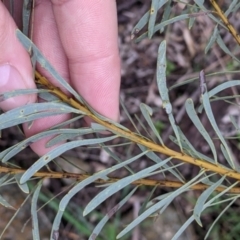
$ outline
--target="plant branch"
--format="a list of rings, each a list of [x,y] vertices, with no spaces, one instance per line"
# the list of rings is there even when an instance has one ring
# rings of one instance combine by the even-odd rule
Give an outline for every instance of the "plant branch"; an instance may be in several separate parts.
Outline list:
[[[87,178],[93,176],[90,174],[83,174],[69,173],[63,172],[65,173],[57,172],[38,172],[34,174],[35,177],[46,178],[62,179],[65,178],[79,180],[81,181]],[[166,187],[175,188],[179,188],[185,184],[181,182],[175,181],[162,180],[144,179],[146,178],[135,181],[131,183],[134,185],[153,186]],[[0,173],[12,174],[14,175],[16,174],[23,173],[27,170],[23,169],[13,168],[4,167],[0,166]],[[120,178],[113,178],[111,177],[107,180],[99,179],[95,181],[95,183],[102,184],[113,183],[118,181],[122,179]],[[208,188],[209,186],[205,184],[197,184],[191,187],[192,190],[202,190],[202,191]],[[235,187],[231,189],[227,192],[230,193],[239,194],[240,192],[240,187]],[[223,187],[218,187],[215,191],[221,192],[225,190],[227,188]]]
[[[229,21],[225,15],[224,14],[224,13],[216,2],[215,0],[210,0],[210,2],[217,13],[218,15],[221,19],[229,31],[235,39],[240,46],[240,37],[239,35],[233,26]]]
[[[128,139],[131,141],[144,146],[150,150],[156,152],[158,152],[182,161],[183,162],[192,164],[197,166],[205,170],[205,171],[209,171],[213,172],[233,178],[240,181],[240,173],[236,171],[219,164],[215,164],[207,162],[203,160],[194,158],[182,152],[178,152],[168,148],[165,146],[161,146],[155,143],[148,139],[128,130],[123,129],[106,120],[101,119],[89,110],[89,108],[76,100],[70,97],[69,97],[58,88],[52,85],[46,78],[42,76],[37,72],[35,72],[35,82],[42,85],[49,90],[54,94],[62,100],[62,101],[83,112],[95,122],[105,127],[109,130],[118,135]]]

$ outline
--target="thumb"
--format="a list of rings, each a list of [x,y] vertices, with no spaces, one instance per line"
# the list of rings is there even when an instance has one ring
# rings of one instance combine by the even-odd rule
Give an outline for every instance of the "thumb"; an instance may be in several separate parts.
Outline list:
[[[1,1],[0,2],[0,60],[0,93],[2,93],[18,89],[28,89],[36,87],[34,82],[32,78],[32,68],[30,60],[28,54],[23,47],[16,37],[15,33],[17,28],[15,23]],[[33,102],[37,99],[35,95],[26,95],[24,96],[19,96],[0,102],[0,107],[3,111],[7,111],[13,108],[24,105]]]

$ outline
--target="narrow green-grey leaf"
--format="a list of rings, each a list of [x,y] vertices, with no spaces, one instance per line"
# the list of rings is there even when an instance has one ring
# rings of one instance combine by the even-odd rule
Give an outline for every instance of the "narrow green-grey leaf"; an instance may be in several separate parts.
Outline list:
[[[114,171],[115,171],[133,162],[147,153],[147,151],[144,152],[138,155],[123,162],[105,170],[103,170],[84,180],[75,185],[63,198],[60,203],[59,208],[59,210],[54,220],[52,229],[51,234],[51,240],[55,240],[56,238],[57,237],[54,237],[59,235],[59,228],[61,220],[63,213],[64,212],[66,207],[73,196],[80,191],[86,186],[98,179],[101,178],[101,179],[105,179],[107,175]]]
[[[238,96],[239,95],[236,95],[232,96],[227,96],[223,97],[213,96],[214,97],[208,100],[211,102],[211,103],[217,101],[221,101],[221,100],[225,102],[235,106],[238,107],[238,104],[228,100],[226,99],[231,99],[240,97],[240,95]],[[201,105],[197,108],[199,109],[196,111],[199,111],[197,112],[201,114],[203,109],[203,105]]]
[[[19,187],[23,192],[28,194],[30,191],[29,192],[29,188],[27,184],[28,183],[20,184],[20,178],[22,177],[23,173],[17,173],[19,174],[15,174],[14,176]]]
[[[62,104],[50,103],[32,103],[34,104],[29,104],[22,107],[22,106],[9,111],[0,115],[0,122],[1,124],[5,122],[9,121],[9,119],[22,117],[25,116],[36,113],[40,111],[46,111],[56,109],[60,109],[64,106]]]
[[[92,211],[104,201],[111,196],[125,187],[138,179],[146,177],[148,174],[159,168],[163,165],[167,163],[171,158],[169,158],[165,160],[164,161],[142,170],[135,174],[124,178],[112,184],[101,192],[90,201],[87,205],[83,212],[83,214],[84,216],[91,212]]]
[[[207,90],[206,91],[202,96],[203,104],[203,105],[208,118],[212,126],[220,140],[222,144],[223,144],[232,163],[232,167],[233,165],[235,170],[235,166],[232,159],[231,154],[229,150],[228,146],[219,129],[217,125],[213,114],[212,111],[208,96]],[[205,83],[205,89],[207,89],[207,88]]]
[[[184,178],[173,169],[172,170],[168,164],[164,164],[166,165],[161,166],[167,170],[172,174],[178,179],[182,182],[185,182]],[[146,156],[150,159],[156,163],[162,162],[163,160],[153,152],[151,151],[150,151],[146,153]],[[146,151],[147,149],[147,148],[139,144],[137,144],[138,146],[141,150],[142,151]]]
[[[237,136],[233,137],[225,137],[225,139],[239,139],[240,141],[240,136]]]
[[[39,228],[38,224],[37,207],[37,202],[42,185],[43,181],[42,179],[38,184],[36,190],[34,192],[31,203],[31,208],[32,224],[32,231],[33,239],[36,240],[40,240]]]
[[[148,23],[148,38],[151,39],[153,35],[154,31],[154,28],[157,15],[158,10],[158,6],[160,2],[164,2],[160,0],[152,0],[151,2],[150,15]]]
[[[149,131],[143,123],[143,122],[135,113],[134,116],[136,118],[137,122],[135,123],[139,123],[138,124],[147,134],[150,139],[151,139],[153,140],[151,141],[155,141],[155,139],[152,139],[151,133],[150,135]],[[141,136],[143,135],[139,132],[141,131],[138,131],[138,135]],[[144,136],[145,138],[147,137],[145,136]]]
[[[43,156],[28,169],[23,175],[20,181],[21,184],[25,182],[35,173],[42,167],[52,160],[53,159],[57,157],[64,152],[70,149],[81,146],[85,145],[98,144],[109,141],[117,137],[118,136],[111,136],[113,137],[109,137],[97,139],[90,139],[74,141],[67,143],[63,144],[60,146],[52,150],[48,153]],[[99,172],[99,174],[95,176],[104,176],[109,173],[118,169],[119,168],[124,166],[129,163],[134,161],[140,157],[146,154],[146,152],[144,152],[134,157],[112,167],[103,171]]]
[[[210,100],[213,101],[215,101],[221,99],[219,100],[224,99],[222,100],[227,99],[234,98],[238,96],[238,95],[229,96],[221,97],[216,97],[215,94],[219,93],[221,91],[226,89],[227,88],[228,88],[240,85],[240,80],[229,80],[231,81],[226,80],[224,80],[228,82],[225,82],[219,85],[208,92],[208,97],[211,98],[209,97],[213,97],[215,98]],[[202,104],[199,108],[199,111],[202,111]],[[231,103],[230,101],[227,102]]]
[[[157,170],[153,172],[148,174],[146,177],[148,177],[162,173],[164,176],[165,177],[164,173],[167,171],[169,171],[169,169],[176,169],[181,166],[185,164],[186,163],[181,162],[183,163],[179,163],[175,165],[173,165],[168,169],[162,169],[162,166],[160,170]]]
[[[180,15],[176,17],[174,17],[168,20],[164,21],[159,24],[155,25],[154,29],[154,33],[160,30],[164,27],[175,22],[187,19],[193,17],[194,17],[194,15],[188,14],[184,14]],[[147,37],[148,33],[149,32],[146,32],[140,36],[136,39],[136,42],[138,42]],[[226,28],[223,24],[214,17],[213,17],[219,25],[220,25],[225,28]],[[210,17],[214,15],[210,14],[209,14]]]
[[[178,240],[180,235],[184,232],[187,227],[194,221],[194,219],[193,214],[182,226],[174,236],[171,240]]]
[[[214,192],[216,188],[220,186],[224,180],[226,176],[223,176],[222,178],[217,181],[217,182],[212,185],[201,194],[196,203],[194,208],[193,215],[195,219],[200,226],[202,226],[202,224],[200,218],[201,214],[203,210],[203,206],[210,195]]]
[[[235,99],[240,97],[240,95],[232,95],[228,96],[224,96],[222,97],[216,96],[212,96],[215,98],[210,99],[210,102],[218,101],[222,100],[226,100],[225,102],[227,102],[231,104],[233,104],[237,106],[237,104],[233,102],[229,101],[227,101],[229,99]]]
[[[148,10],[141,18],[132,30],[131,35],[131,39],[134,39],[136,34],[138,34],[143,28],[147,23],[149,19],[150,14]]]
[[[153,205],[157,202],[162,201],[160,200],[164,199],[173,193],[173,191],[170,191],[170,192],[163,194],[161,194],[161,195],[154,198],[147,203],[147,208],[148,208]]]
[[[197,177],[195,177],[193,181],[191,179],[191,183],[189,185],[188,183],[182,186],[182,189],[179,193],[178,190],[175,191],[172,196],[170,194],[169,197],[170,198],[168,202],[166,202],[160,211],[160,214],[162,214],[165,210],[167,208],[177,195],[178,195],[189,190],[191,187],[197,184],[203,180],[209,177],[209,176],[204,176],[200,179],[198,179],[199,176],[206,175],[205,172],[205,170],[202,171],[201,170]],[[217,173],[214,173],[210,174],[210,176],[216,175],[215,174]]]
[[[234,194],[229,194],[229,196],[232,196],[228,198],[223,200],[220,200],[210,204],[209,207],[215,206],[220,204],[225,203],[234,199],[237,197],[238,199],[240,197],[239,194],[235,195],[237,194],[232,195]]]
[[[186,111],[189,117],[195,126],[198,130],[199,132],[207,142],[209,145],[213,154],[216,165],[218,163],[217,159],[217,155],[215,147],[212,140],[209,135],[208,133],[201,122],[195,110],[194,105],[192,99],[190,99],[190,98],[186,100],[185,105]]]
[[[31,48],[29,52],[29,53],[32,66],[33,74],[33,76],[36,70],[37,58],[38,57],[36,52],[34,50],[33,52]]]
[[[96,179],[102,178],[100,179],[106,179],[106,176],[111,173],[131,163],[145,155],[148,151],[147,151],[140,153],[140,154],[129,159],[123,162],[109,168],[101,171],[95,174],[87,179],[86,178],[87,182],[91,181],[90,182],[97,180]],[[62,199],[60,208],[65,208],[67,205],[67,199],[71,198],[76,192],[77,194],[77,189],[81,188],[82,190],[81,184],[84,181],[82,181],[72,189],[69,192],[70,195],[63,197],[66,199]],[[94,180],[92,180],[93,178]],[[80,191],[79,189],[78,191]]]
[[[153,186],[152,192],[151,190],[150,194],[148,194],[147,198],[146,196],[144,202],[142,204],[141,208],[139,210],[138,215],[141,215],[146,209],[149,202],[158,186],[157,184],[154,188]]]
[[[2,158],[16,146],[15,144],[14,146],[12,146],[6,149],[0,153],[0,159],[2,162]]]
[[[99,234],[104,226],[111,217],[127,202],[134,193],[137,190],[138,186],[136,187],[114,207],[109,211],[108,212],[97,225],[92,232],[92,233],[89,238],[89,240],[95,240],[96,238]]]
[[[211,200],[204,204],[203,209],[204,210],[211,205],[212,202],[216,199],[223,195],[236,185],[240,182],[236,182],[230,186],[211,199]],[[194,222],[194,216],[192,215],[178,231],[174,236],[172,239],[173,240],[177,240],[184,230],[190,225],[193,220]]]
[[[175,88],[191,83],[197,80],[199,80],[199,77],[193,77],[195,78],[191,78],[187,80],[180,82],[169,87],[169,91]],[[225,71],[223,72],[217,72],[209,74],[206,74],[206,78],[208,76],[216,76],[224,74],[228,74],[239,73],[240,71]]]
[[[191,8],[191,12],[193,13],[197,13],[199,10],[196,4],[194,4]],[[194,17],[195,18],[190,18],[189,21],[188,28],[191,29],[194,23],[196,18]]]
[[[0,186],[7,180],[10,175],[11,174],[4,174],[0,179]]]
[[[219,35],[218,25],[216,25],[213,31],[213,34],[212,34],[208,43],[206,46],[205,51],[205,53],[206,55],[209,50],[213,45],[216,41]]]
[[[69,91],[72,95],[82,103],[83,103],[83,101],[81,97],[79,95],[70,85],[70,84],[65,81],[61,76],[52,66],[42,54],[31,40],[24,35],[20,30],[16,30],[16,35],[19,41],[21,42],[24,47],[28,52],[32,51],[35,52],[36,56],[37,56],[37,60],[43,68],[47,70],[64,88],[65,89]]]
[[[150,116],[152,116],[152,109],[150,107],[143,103],[141,103],[140,106],[141,111],[148,124],[154,133],[157,137],[162,146],[164,146],[164,145],[163,141],[158,132]]]
[[[154,29],[154,33],[160,30],[164,27],[168,25],[178,21],[187,19],[189,18],[189,14],[184,14],[179,16],[178,16],[165,21],[163,21],[159,24],[155,25]],[[135,42],[139,42],[140,41],[148,36],[148,32],[146,32],[144,33],[135,40]]]
[[[24,0],[23,5],[22,15],[23,23],[23,32],[27,37],[29,32],[30,18],[31,13],[32,7],[31,9],[32,0]]]
[[[138,134],[140,134],[140,132],[137,127],[129,113],[126,107],[125,106],[125,105],[121,97],[120,98],[120,102],[121,106],[123,109],[128,118],[134,127]]]
[[[224,14],[227,18],[230,13],[231,13],[238,2],[240,0],[232,0],[231,4],[230,4],[228,9],[227,10]]]
[[[178,130],[178,128],[175,122],[175,120],[172,113],[168,115],[169,120],[174,132],[179,144],[179,146],[182,152],[182,146],[179,133]]]
[[[172,0],[168,0],[166,6],[164,7],[163,16],[161,20],[161,22],[163,22],[169,19],[170,13],[171,13],[172,5]],[[164,31],[164,27],[163,27],[160,29],[160,33],[162,33]]]
[[[204,179],[200,182],[206,185],[209,185],[210,186],[214,184],[214,182],[210,180],[207,174],[204,174],[207,178]]]
[[[233,8],[232,12],[233,10],[233,13],[237,11],[240,7],[240,2]]]
[[[68,203],[74,195],[80,191],[85,187],[93,182],[99,178],[103,175],[102,172],[94,175],[76,184],[63,198],[60,203],[58,211],[53,223],[51,233],[50,240],[54,240],[59,239],[59,229],[62,217],[66,207]]]
[[[91,123],[91,128],[94,130],[99,131],[103,131],[107,130],[107,128],[100,124],[96,123]]]
[[[226,150],[222,144],[220,144],[221,152],[222,150],[223,155],[228,163],[231,167],[232,168],[234,169],[234,166],[233,166],[231,161]]]
[[[180,140],[182,144],[183,150],[185,147],[185,149],[192,154],[190,155],[198,158],[201,158],[199,154],[198,156],[198,151],[196,151],[196,150],[186,137],[179,127],[176,128],[178,128],[178,132],[180,137]]]
[[[205,0],[199,0],[195,2],[198,2],[196,3],[203,5],[203,2],[204,4]]]
[[[182,150],[181,142],[180,139],[178,131],[174,118],[172,114],[172,106],[169,99],[168,90],[166,82],[166,41],[162,41],[159,47],[158,51],[157,70],[157,83],[159,92],[163,102],[163,107],[168,115],[168,117],[174,132],[179,142],[180,149]]]
[[[69,112],[70,114],[71,112],[81,114],[82,112],[74,108],[73,108],[61,103],[32,103],[34,104],[30,104],[13,109],[7,112],[0,115],[0,125],[11,120],[15,118],[19,118],[23,117],[40,112],[45,111],[57,111],[65,113]]]
[[[66,141],[67,140],[73,139],[83,134],[75,133],[70,133],[68,134],[61,134],[55,137],[46,143],[45,147],[46,145],[46,149],[47,148],[54,146],[54,145],[62,143]]]
[[[213,14],[209,13],[208,9],[205,8],[203,4],[205,2],[201,0],[194,0],[194,1],[198,6],[199,7],[200,7],[203,12],[208,12],[208,16],[217,23],[227,30],[226,26],[220,21],[215,17],[214,16]]]
[[[19,117],[18,119],[9,120],[8,122],[3,123],[0,125],[1,129],[3,129],[18,125],[24,123],[29,123],[28,126],[28,127],[32,127],[31,126],[33,122],[31,121],[35,120],[51,116],[62,115],[60,114],[70,113],[67,111],[57,111],[59,110],[52,112],[50,111],[46,112],[42,112],[34,114],[33,114],[26,116]]]
[[[117,127],[126,131],[131,131],[129,129],[119,123],[114,121],[110,119],[109,119],[106,121]]]
[[[235,118],[231,115],[229,115],[231,121],[237,131],[240,131],[240,129],[237,122],[236,122]]]
[[[113,125],[126,131],[130,131],[129,129],[119,123],[114,121],[111,119],[104,116],[100,114],[94,109],[85,101],[84,102],[84,103],[93,114],[99,118]],[[113,131],[112,131],[113,133],[115,132]]]
[[[117,235],[117,239],[121,238],[123,236],[128,232],[138,225],[144,220],[152,214],[157,211],[165,205],[170,202],[177,196],[188,189],[190,185],[196,181],[204,172],[200,172],[199,174],[183,186],[178,189],[159,202],[148,208],[148,209],[135,219],[124,229]]]
[[[183,149],[183,153],[184,153],[193,157],[196,157],[197,158],[187,144],[181,140],[182,147]],[[170,135],[169,138],[170,140],[178,146],[179,146],[178,140],[174,136]]]
[[[0,204],[5,207],[7,208],[16,209],[12,206],[0,195]]]
[[[74,129],[55,129],[53,130],[48,130],[37,134],[30,137],[15,145],[11,147],[12,148],[8,151],[5,150],[5,151],[1,153],[2,161],[2,162],[6,162],[18,153],[24,149],[32,143],[33,143],[45,137],[57,134],[62,134],[77,133],[75,132],[80,130]]]
[[[231,81],[225,80],[224,83],[220,84],[216,87],[209,91],[208,94],[209,98],[210,98],[220,92],[228,88],[229,88],[240,85],[240,80],[229,80]]]
[[[222,192],[220,192],[215,196],[208,201],[208,202],[204,204],[204,209],[210,206],[211,206],[211,205],[214,201],[222,196],[237,185],[238,183],[239,185],[239,181],[237,181],[231,185],[230,186],[225,188]]]
[[[229,55],[235,60],[239,63],[240,63],[240,60],[233,55],[232,53],[225,44],[223,40],[220,35],[219,35],[217,39],[217,42],[221,49],[228,55]]]
[[[167,89],[166,78],[166,40],[162,41],[159,47],[158,51],[157,70],[157,83],[159,92],[161,97],[163,101],[163,108],[166,108],[167,115],[168,114],[170,114],[172,110],[170,105],[169,109],[167,109],[167,105],[167,104],[171,104],[169,102],[168,87]]]
[[[54,127],[49,128],[52,129],[56,129],[67,126],[76,121],[84,117],[84,115],[79,116],[75,117],[63,122],[53,126]]]
[[[21,95],[35,94],[43,92],[47,92],[50,90],[44,89],[20,89],[12,91],[3,93],[0,94],[0,102],[7,100],[7,99]]]
[[[187,144],[181,140],[182,146],[186,153],[191,155],[196,158],[201,158],[199,159],[205,160],[212,163],[215,163],[214,160],[203,154],[199,152],[195,149],[195,153],[198,155],[195,155]],[[172,141],[179,146],[177,139],[175,137],[170,135],[169,138]]]
[[[87,134],[95,132],[90,128],[81,128],[79,129],[69,129],[63,133],[60,134],[49,141],[47,142],[46,147],[48,148],[65,141],[69,139],[73,139],[73,138]]]
[[[44,93],[39,93],[38,97],[39,95],[39,99],[40,98],[46,101],[47,102],[57,102],[61,101],[57,96],[49,92],[42,92]]]
[[[48,163],[55,158],[59,156],[63,153],[69,150],[80,146],[87,145],[97,144],[112,140],[113,139],[114,139],[118,136],[113,136],[109,137],[96,139],[92,139],[78,140],[66,143],[61,145],[62,146],[57,147],[46,154],[44,155],[27,170],[26,171],[23,175],[20,181],[21,184],[25,183],[28,180],[40,169]]]
[[[135,33],[136,34],[144,28],[144,26],[146,26],[149,20],[150,14],[150,13],[148,10],[142,17],[133,29],[131,33],[131,39],[132,39],[135,37]],[[157,12],[168,0],[158,0],[159,4],[157,8]]]
[[[103,149],[114,159],[119,163],[120,163],[124,162],[112,151],[104,144],[101,145],[103,145]],[[133,172],[132,169],[130,167],[126,166],[124,167],[132,174],[134,174],[134,170]]]
[[[22,208],[27,201],[31,195],[32,194],[28,194],[24,201],[21,203],[20,207],[16,210],[11,218],[7,223],[1,233],[0,238],[1,239],[6,231],[7,229],[13,221],[14,220],[16,216]]]
[[[206,240],[208,237],[211,231],[215,225],[221,217],[231,206],[239,197],[240,196],[238,196],[234,198],[221,212],[214,221],[206,234],[204,238],[204,240]]]

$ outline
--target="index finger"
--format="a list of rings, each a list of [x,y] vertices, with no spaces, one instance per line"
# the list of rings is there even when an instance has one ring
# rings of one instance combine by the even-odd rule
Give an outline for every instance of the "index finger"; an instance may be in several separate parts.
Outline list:
[[[119,108],[120,67],[120,63],[118,46],[116,3],[112,0],[87,0],[51,0],[53,5],[53,10],[58,28],[59,35],[66,55],[68,59],[71,83],[81,95],[92,107],[103,115],[114,120],[118,120]]]

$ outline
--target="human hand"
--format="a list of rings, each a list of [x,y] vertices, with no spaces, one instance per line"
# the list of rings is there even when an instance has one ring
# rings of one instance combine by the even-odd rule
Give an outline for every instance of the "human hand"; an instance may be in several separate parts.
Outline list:
[[[44,55],[65,80],[69,82],[90,105],[101,114],[116,121],[119,113],[120,62],[118,49],[116,3],[112,0],[70,0],[35,0],[34,22],[33,33],[33,41]],[[18,89],[30,89],[36,87],[32,78],[32,68],[29,56],[17,39],[15,33],[17,26],[5,7],[0,0],[0,93]],[[56,116],[35,120],[30,130],[26,125],[23,125],[26,136],[30,136],[68,119],[70,115],[60,115]],[[32,95],[26,95],[9,99],[1,103],[0,107],[5,111],[36,101],[36,96]],[[32,148],[37,154],[42,155],[50,150],[45,148],[45,144],[51,138],[45,138],[31,145]],[[57,82],[45,71],[38,66],[38,70],[51,81],[54,85],[58,86]]]

